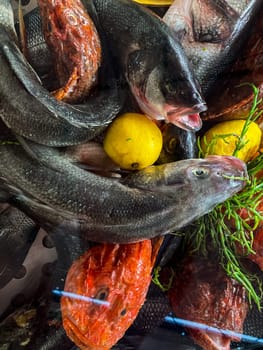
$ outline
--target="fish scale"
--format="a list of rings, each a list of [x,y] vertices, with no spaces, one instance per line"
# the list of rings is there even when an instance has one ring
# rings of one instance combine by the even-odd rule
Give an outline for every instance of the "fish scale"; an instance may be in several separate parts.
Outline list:
[[[33,151],[37,156],[39,161],[28,156],[21,146],[15,145],[2,145],[0,149],[0,172],[1,182],[0,186],[8,195],[7,201],[20,208],[45,228],[59,228],[73,234],[83,234],[87,239],[95,241],[122,242],[127,243],[161,235],[184,226],[198,217],[209,211],[216,205],[244,187],[245,183],[240,177],[246,176],[246,168],[244,163],[233,157],[211,157],[204,159],[183,160],[178,162],[146,168],[126,178],[121,182],[115,179],[105,178],[91,173],[71,164],[68,160],[59,155],[56,150],[48,147],[30,144]],[[205,172],[205,179],[199,176],[199,170]],[[237,180],[230,180],[227,176],[238,176]]]
[[[117,114],[120,110],[122,103],[116,80],[109,64],[110,60],[105,46],[103,43],[103,62],[99,74],[98,91],[88,97],[85,103],[73,105],[56,100],[42,85],[35,72],[20,51],[14,39],[13,13],[9,2],[0,2],[0,12],[4,14],[4,19],[1,15],[0,30],[0,63],[1,69],[0,92],[0,115],[5,124],[19,135],[39,143],[51,146],[63,146],[82,143],[91,139],[104,130]]]
[[[174,39],[168,26],[155,14],[145,7],[128,0],[98,0],[90,1],[86,0],[82,2],[88,7],[92,2],[96,10],[100,22],[105,34],[110,50],[114,57],[119,74],[125,78],[133,95],[143,112],[155,119],[165,119],[184,129],[191,130],[197,130],[201,127],[200,118],[192,119],[187,116],[207,109],[199,87],[180,43]]]

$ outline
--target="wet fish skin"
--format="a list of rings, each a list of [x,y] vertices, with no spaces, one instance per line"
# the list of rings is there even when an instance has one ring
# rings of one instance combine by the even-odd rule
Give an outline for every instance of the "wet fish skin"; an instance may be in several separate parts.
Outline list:
[[[31,245],[35,238],[39,228],[36,223],[19,210],[10,206],[0,213],[0,289],[4,287],[14,278],[26,257]]]
[[[93,247],[73,263],[68,272],[65,284],[65,291],[97,299],[101,301],[108,302],[107,306],[98,305],[84,300],[74,299],[69,297],[63,296],[61,300],[61,308],[63,324],[65,330],[68,335],[80,349],[105,350],[109,349],[123,336],[125,332],[133,322],[141,307],[145,300],[146,296],[151,280],[151,271],[155,260],[156,254],[155,243],[160,247],[160,242],[151,243],[151,240],[145,240],[140,242],[128,244],[103,244]]]
[[[120,180],[101,177],[74,166],[54,149],[45,146],[35,145],[34,152],[39,157],[39,162],[27,155],[21,146],[15,145],[2,145],[0,149],[0,187],[7,195],[7,201],[24,211],[27,215],[43,226],[47,230],[54,229],[60,229],[70,234],[80,234],[88,240],[99,242],[124,243],[132,242],[150,238],[168,233],[173,230],[183,227],[198,217],[208,212],[217,204],[223,201],[244,187],[245,182],[239,179],[247,176],[245,163],[233,157],[216,157],[212,156],[205,159],[184,160],[179,162],[150,167],[137,173],[125,178],[121,184]]]
[[[86,5],[93,3],[106,36],[109,46],[129,85],[131,90],[143,112],[156,119],[166,119],[185,129],[198,130],[201,126],[200,119],[194,121],[183,116],[196,113],[206,109],[205,103],[201,95],[200,88],[189,66],[181,45],[173,38],[169,28],[161,19],[144,7],[129,0],[86,0],[82,2]]]
[[[262,9],[262,2],[255,0],[245,0],[241,1],[235,0],[231,1],[227,0],[219,0],[215,1],[207,0],[203,1],[191,0],[184,1],[176,0],[168,10],[163,18],[173,31],[175,36],[179,39],[190,61],[196,76],[202,88],[202,91],[206,99],[208,94],[215,88],[218,83],[218,79],[224,79],[224,73],[227,68],[232,65],[249,35],[256,18]],[[203,17],[203,13],[208,14]]]
[[[53,91],[53,95],[59,100],[70,103],[78,103],[82,101],[86,98],[97,83],[98,70],[101,62],[101,47],[99,35],[93,22],[80,0],[48,1],[38,0],[42,22],[42,26],[45,39],[51,49],[55,65],[56,74],[59,81],[59,89]]]
[[[195,132],[183,130],[174,125],[170,123],[166,123],[161,129],[163,137],[163,145],[162,150],[158,159],[158,164],[161,164],[183,159],[196,158],[198,157],[198,153],[196,143],[196,134]]]
[[[41,78],[42,82],[49,72],[53,70],[52,57],[48,46],[45,41],[42,30],[42,23],[38,6],[28,13],[24,15],[24,19],[26,36],[27,60]],[[17,22],[15,28],[19,32]]]
[[[6,21],[10,18],[6,16],[0,24],[0,63],[1,69],[0,92],[0,116],[7,126],[19,135],[37,142],[51,146],[62,146],[76,144],[87,141],[104,130],[120,110],[122,104],[116,82],[109,66],[104,60],[107,54],[104,49],[103,64],[100,73],[99,91],[90,96],[85,103],[78,105],[72,105],[58,101],[42,86],[38,78],[32,68],[24,58],[13,39],[14,28],[10,33],[10,24]],[[10,9],[7,12],[12,19],[12,13]],[[3,2],[1,7],[9,3]],[[102,74],[104,78],[102,83]]]

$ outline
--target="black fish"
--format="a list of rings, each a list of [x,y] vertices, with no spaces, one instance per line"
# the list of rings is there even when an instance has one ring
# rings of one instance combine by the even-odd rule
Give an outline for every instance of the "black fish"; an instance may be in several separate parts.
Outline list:
[[[51,72],[55,70],[53,68],[52,57],[49,48],[45,41],[42,30],[42,23],[38,6],[24,16],[23,20],[24,20],[26,36],[26,46],[27,58],[30,64],[35,70],[42,80]],[[16,29],[19,35],[19,27],[17,22],[16,25]]]
[[[194,130],[200,129],[201,123],[199,117],[188,115],[198,113],[207,109],[201,95],[200,88],[189,66],[184,52],[179,42],[173,38],[169,27],[155,14],[148,9],[129,0],[86,0],[82,2],[89,8],[92,8],[91,3],[93,3],[102,27],[106,35],[107,42],[117,64],[124,75],[134,96],[143,112],[156,119],[165,119],[185,129]]]
[[[48,230],[55,227],[71,234],[78,233],[82,234],[89,240],[99,242],[128,242],[137,241],[165,234],[184,226],[209,211],[217,204],[225,200],[238,191],[242,189],[246,182],[239,177],[246,177],[246,167],[243,162],[233,157],[212,156],[205,159],[192,159],[156,166],[149,167],[121,180],[106,178],[91,173],[71,164],[69,160],[60,155],[55,149],[43,146],[34,145],[34,152],[39,158],[39,162],[27,155],[20,145],[0,145],[0,187],[7,195],[7,201],[21,209]]]
[[[0,116],[7,126],[19,135],[42,144],[53,146],[62,146],[81,143],[87,141],[104,130],[107,126],[117,114],[121,107],[121,103],[116,81],[111,70],[109,62],[106,62],[106,49],[103,45],[104,54],[102,66],[100,73],[100,82],[98,91],[91,95],[86,102],[80,105],[71,105],[58,101],[53,97],[49,93],[41,84],[37,76],[18,48],[15,39],[16,34],[13,23],[13,13],[9,1],[5,1],[0,3],[0,65],[1,69],[0,90]]]
[[[160,164],[171,162],[178,160],[185,159],[196,158],[198,157],[198,153],[196,139],[196,134],[195,132],[183,130],[174,125],[170,123],[167,123],[161,128],[163,137],[163,146],[159,157],[157,162]]]

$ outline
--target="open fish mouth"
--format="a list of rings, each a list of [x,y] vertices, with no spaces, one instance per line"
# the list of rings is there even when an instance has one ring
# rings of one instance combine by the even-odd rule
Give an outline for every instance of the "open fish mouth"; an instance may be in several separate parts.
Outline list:
[[[136,95],[135,93],[134,95],[142,111],[153,119],[160,120],[164,120],[177,126],[182,129],[189,131],[199,131],[202,126],[202,120],[198,113],[200,113],[207,110],[207,107],[205,103],[196,104],[195,106],[187,107],[177,106],[169,104],[153,104],[147,99],[145,95],[139,93]]]
[[[174,112],[170,112],[172,113],[167,113],[166,118],[165,118],[167,122],[174,124],[179,127],[185,130],[192,131],[197,131],[201,129],[202,125],[202,121],[198,113],[194,114],[187,114],[183,115],[179,114],[174,114]]]
[[[201,112],[206,110],[207,109],[206,104],[202,103],[201,103],[191,107],[177,107],[166,104],[164,107],[165,115],[165,119],[169,122],[183,129],[191,131],[197,131],[201,129],[202,125],[202,121],[199,115]]]

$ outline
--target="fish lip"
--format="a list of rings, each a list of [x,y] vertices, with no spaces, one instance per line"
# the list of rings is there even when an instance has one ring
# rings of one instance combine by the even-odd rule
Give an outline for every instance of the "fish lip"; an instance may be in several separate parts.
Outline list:
[[[202,125],[202,120],[199,114],[200,113],[208,109],[205,103],[199,103],[191,107],[186,107],[174,106],[167,104],[164,105],[165,119],[170,123],[174,124],[183,129],[189,131],[198,131],[201,129]]]
[[[165,120],[168,122],[173,124],[187,131],[199,131],[202,127],[202,121],[198,113],[194,114],[178,114],[174,115],[173,113],[168,113],[166,116]]]
[[[206,104],[203,102],[198,103],[191,107],[179,106],[172,105],[168,103],[164,103],[159,105],[155,105],[148,100],[141,90],[131,86],[131,90],[139,105],[142,111],[146,114],[151,118],[157,120],[164,120],[177,126],[182,129],[189,131],[199,131],[202,126],[202,119],[198,114],[208,109],[207,108]]]

